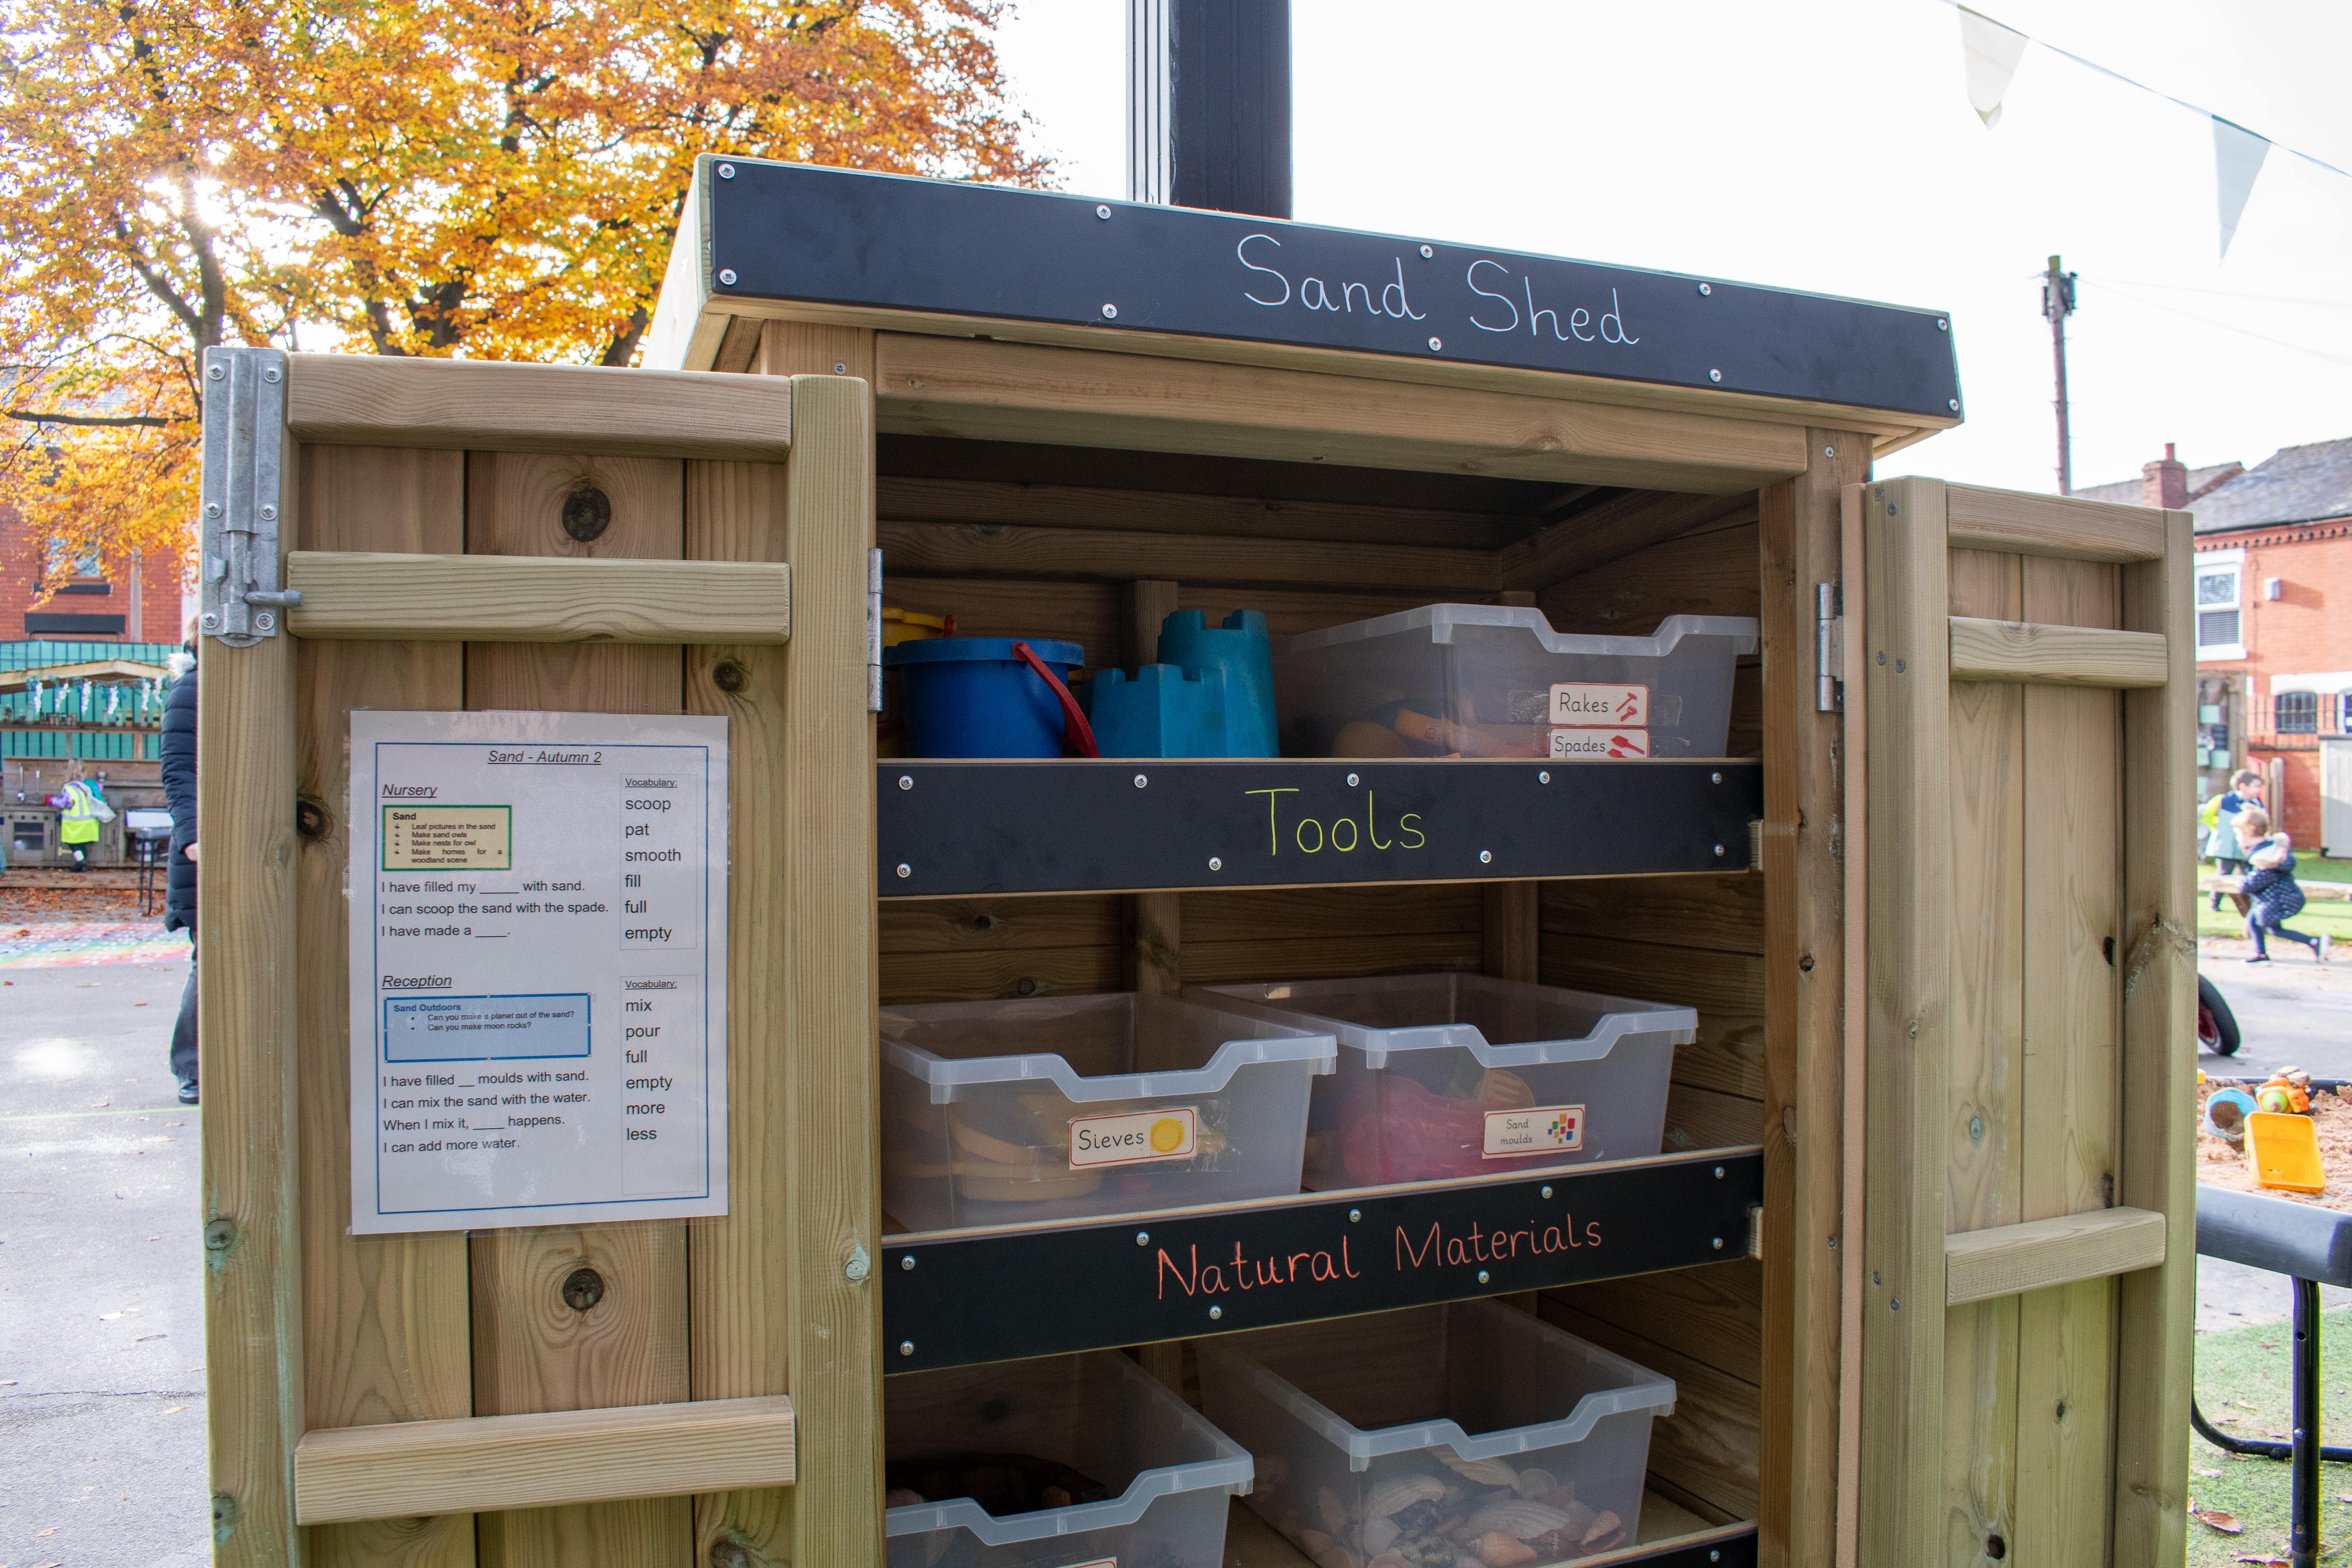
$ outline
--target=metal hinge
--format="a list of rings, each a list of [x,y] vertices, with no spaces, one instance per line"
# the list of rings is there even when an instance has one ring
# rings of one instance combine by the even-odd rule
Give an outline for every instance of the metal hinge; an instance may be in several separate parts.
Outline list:
[[[1843,680],[1838,672],[1843,670],[1843,625],[1841,584],[1825,582],[1817,584],[1816,651],[1817,655],[1817,710],[1822,712],[1843,712]]]
[[[229,647],[248,647],[278,633],[280,610],[300,605],[301,594],[279,589],[278,541],[288,360],[275,348],[215,348],[205,350],[202,427],[200,631]]]
[[[882,612],[883,570],[883,552],[877,547],[869,551],[869,574],[866,612],[867,643],[867,691],[868,711],[878,715],[883,710],[883,689],[881,655],[883,644]]]

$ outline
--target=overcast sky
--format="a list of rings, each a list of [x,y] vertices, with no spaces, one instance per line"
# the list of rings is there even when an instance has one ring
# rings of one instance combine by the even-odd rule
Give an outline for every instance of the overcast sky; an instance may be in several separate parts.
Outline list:
[[[2225,260],[2220,259],[2210,123],[2039,47],[2028,48],[1997,129],[1984,128],[1967,101],[1957,12],[1938,0],[1293,0],[1297,218],[1687,272],[1939,309],[1953,318],[1969,422],[1900,455],[1885,468],[2042,491],[2055,488],[2050,346],[2036,278],[2053,250],[2083,277],[2079,310],[2069,324],[2076,485],[2131,478],[2170,440],[2189,465],[2260,460],[2280,447],[2352,435],[2352,182],[2273,148]],[[2331,0],[1985,0],[1988,15],[2339,166],[2352,170],[2352,4]],[[1000,41],[1016,96],[1076,193],[1124,195],[1123,0],[1021,0]]]

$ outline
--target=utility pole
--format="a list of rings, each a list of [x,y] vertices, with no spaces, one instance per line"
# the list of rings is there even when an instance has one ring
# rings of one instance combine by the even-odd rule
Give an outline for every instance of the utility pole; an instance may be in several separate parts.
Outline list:
[[[2043,313],[2051,324],[2055,379],[2055,401],[2058,461],[2056,469],[2058,494],[2071,495],[2071,449],[2064,320],[2074,311],[2076,274],[2062,270],[2061,257],[2053,254],[2048,259],[2048,268],[2043,280]]]

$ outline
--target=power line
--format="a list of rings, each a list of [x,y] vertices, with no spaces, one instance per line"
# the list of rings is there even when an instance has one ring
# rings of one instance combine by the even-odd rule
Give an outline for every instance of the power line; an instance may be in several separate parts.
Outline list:
[[[2345,300],[2323,300],[2270,295],[2132,279],[2110,279],[2105,286],[2119,284],[2128,287],[2203,294],[2231,299],[2280,303],[2335,310],[2352,310],[2352,302]],[[2039,278],[2041,273],[2027,275]]]
[[[2320,169],[2351,180],[2352,173],[2288,144],[2275,141],[2192,102],[2139,81],[2101,63],[2036,37],[1959,0],[1939,0],[1952,9],[1970,12],[2059,56],[2121,83],[2162,99],[2205,118],[2229,123],[2274,147]]]
[[[2351,367],[2352,359],[2284,340],[2274,338],[2156,300],[2140,298],[2126,289],[2095,279],[2084,279],[2086,284],[2104,292],[2110,292],[2141,305],[2268,344]]]

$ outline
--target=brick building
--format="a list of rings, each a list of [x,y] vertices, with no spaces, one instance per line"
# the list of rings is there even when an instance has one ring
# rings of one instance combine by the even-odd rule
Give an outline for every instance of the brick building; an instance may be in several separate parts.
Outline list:
[[[181,622],[181,563],[168,552],[157,552],[123,568],[104,571],[98,562],[67,563],[50,562],[32,529],[13,508],[0,508],[0,644],[21,640],[64,640],[77,642],[178,643]]]
[[[2299,848],[2352,858],[2352,437],[2282,449],[2252,468],[2187,469],[2171,457],[2147,466],[2137,495],[2128,484],[2076,492],[2093,499],[2188,508],[2194,513],[2201,781],[2210,791],[2235,766],[2251,766],[2274,780],[2273,806]]]

